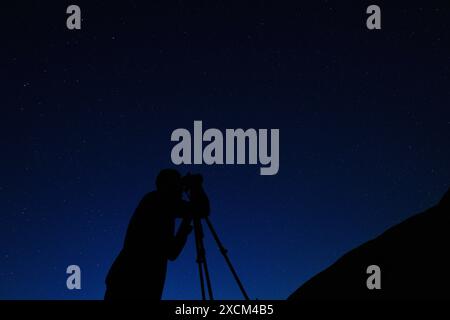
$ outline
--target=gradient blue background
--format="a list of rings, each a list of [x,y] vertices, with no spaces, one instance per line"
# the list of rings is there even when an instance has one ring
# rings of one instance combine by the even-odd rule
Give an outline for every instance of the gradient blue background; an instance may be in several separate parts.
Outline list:
[[[152,188],[158,170],[170,166],[171,132],[180,127],[192,130],[194,120],[203,120],[204,128],[280,128],[280,173],[275,176],[259,176],[259,166],[181,166],[180,171],[202,172],[212,206],[212,220],[251,298],[284,299],[309,278],[329,265],[346,251],[374,237],[392,225],[435,204],[450,185],[449,6],[447,2],[381,2],[383,30],[370,32],[365,27],[365,9],[371,2],[314,1],[310,4],[262,1],[257,5],[228,1],[124,1],[120,3],[76,1],[82,10],[82,30],[72,32],[65,29],[65,9],[71,2],[45,4],[35,1],[1,4],[1,44],[0,191],[0,299],[102,299],[104,291],[104,277],[120,249],[128,222],[141,197]],[[164,299],[200,299],[200,292],[192,238],[180,258],[169,266]],[[216,297],[224,299],[242,297],[210,236],[205,243]],[[82,291],[66,290],[66,266],[76,264],[82,268]]]

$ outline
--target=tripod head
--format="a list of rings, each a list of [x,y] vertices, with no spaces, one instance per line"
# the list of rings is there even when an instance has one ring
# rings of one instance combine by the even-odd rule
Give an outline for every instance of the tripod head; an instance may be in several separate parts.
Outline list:
[[[190,209],[193,219],[199,219],[204,218],[208,216],[210,211],[208,198],[205,193],[202,186],[203,182],[203,177],[199,174],[193,174],[189,173],[180,179],[184,193],[191,204]]]
[[[203,183],[203,176],[200,174],[191,174],[190,172],[181,178],[181,183],[185,192],[188,192],[192,190],[192,189],[201,188]]]

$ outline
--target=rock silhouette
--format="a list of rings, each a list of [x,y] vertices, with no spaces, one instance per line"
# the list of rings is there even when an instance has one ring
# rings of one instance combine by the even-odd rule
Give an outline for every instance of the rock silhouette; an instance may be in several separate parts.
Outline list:
[[[331,266],[308,281],[292,294],[288,299],[297,303],[308,300],[381,300],[426,299],[450,299],[450,279],[449,275],[450,267],[449,250],[450,236],[450,188],[441,201],[435,206],[422,213],[418,214],[391,228],[376,238],[347,253]],[[366,282],[370,275],[365,272],[370,265],[378,265],[381,270],[381,290],[371,290],[367,288]]]

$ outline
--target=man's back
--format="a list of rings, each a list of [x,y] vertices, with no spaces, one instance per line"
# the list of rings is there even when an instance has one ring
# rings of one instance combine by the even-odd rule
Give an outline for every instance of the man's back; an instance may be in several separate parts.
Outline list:
[[[151,192],[144,197],[135,211],[128,226],[123,248],[110,270],[107,277],[106,282],[109,289],[119,295],[129,299],[138,298],[155,298],[159,299],[165,279],[169,247],[172,241],[174,235],[175,219],[170,207],[168,208],[163,198],[156,192]]]

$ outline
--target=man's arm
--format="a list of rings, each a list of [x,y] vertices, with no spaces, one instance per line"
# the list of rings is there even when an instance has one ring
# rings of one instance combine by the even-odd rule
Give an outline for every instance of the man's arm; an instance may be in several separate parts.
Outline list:
[[[188,235],[191,233],[192,229],[191,223],[192,219],[189,217],[185,218],[184,218],[175,236],[171,240],[170,244],[169,245],[168,255],[168,259],[172,261],[176,259],[179,255],[184,247],[187,240]]]
[[[210,207],[209,200],[202,186],[200,184],[199,186],[192,188],[189,192],[190,203],[191,207],[190,209],[193,210],[194,216],[195,217],[205,218],[205,217],[209,216],[210,212]]]
[[[208,216],[210,212],[209,200],[201,185],[190,189],[189,195],[190,201],[186,201],[182,200],[179,202],[175,211],[178,218],[184,218],[179,228],[175,237],[174,237],[170,246],[168,259],[172,261],[176,259],[181,252],[186,242],[187,237],[192,230],[191,221],[195,218],[203,218]]]
[[[201,186],[199,186],[190,190],[189,195],[189,201],[180,200],[176,207],[174,211],[176,215],[176,218],[193,218],[197,217],[202,218],[209,216],[210,212],[210,207],[209,200],[205,192]]]

